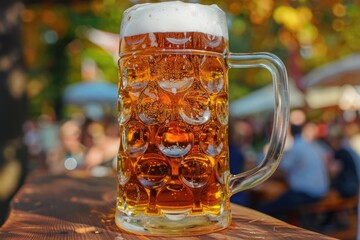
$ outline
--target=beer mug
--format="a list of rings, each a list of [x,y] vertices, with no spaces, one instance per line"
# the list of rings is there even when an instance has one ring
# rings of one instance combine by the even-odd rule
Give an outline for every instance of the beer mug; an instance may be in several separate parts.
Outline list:
[[[225,13],[215,5],[208,6],[177,1],[135,5],[124,12],[120,29],[119,88],[118,108],[121,140],[118,158],[118,191],[115,221],[120,228],[133,233],[153,235],[195,235],[207,233],[226,228],[231,222],[230,197],[235,193],[253,187],[268,178],[274,171],[281,157],[285,139],[288,117],[287,75],[283,63],[274,55],[267,53],[240,54],[228,52],[228,33]],[[254,67],[266,68],[271,74],[275,92],[274,125],[268,151],[260,165],[249,171],[232,176],[229,169],[228,128],[228,68],[252,68]]]

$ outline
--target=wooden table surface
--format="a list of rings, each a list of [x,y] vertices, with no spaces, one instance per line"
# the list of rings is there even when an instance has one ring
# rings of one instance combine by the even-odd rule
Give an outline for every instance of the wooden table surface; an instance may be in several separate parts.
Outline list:
[[[116,177],[105,177],[101,178],[91,177],[81,174],[54,176],[43,174],[36,174],[31,176],[12,201],[11,212],[6,222],[0,229],[0,240],[24,239],[31,240],[55,239],[78,240],[90,240],[94,239],[105,240],[109,239],[114,240],[151,239],[162,240],[169,237],[150,237],[133,235],[119,230],[114,223],[115,200],[116,194]],[[232,205],[233,219],[231,226],[227,229],[207,235],[183,238],[179,237],[174,239],[201,240],[210,239],[216,240],[227,239],[287,239],[334,239],[329,237],[293,226],[253,210],[240,206]]]

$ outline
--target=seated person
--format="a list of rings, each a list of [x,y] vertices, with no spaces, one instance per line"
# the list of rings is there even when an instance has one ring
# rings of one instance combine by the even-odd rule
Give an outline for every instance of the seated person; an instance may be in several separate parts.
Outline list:
[[[329,180],[326,165],[326,161],[325,156],[317,146],[315,143],[305,139],[302,135],[302,126],[291,126],[291,131],[294,141],[292,146],[285,152],[278,169],[283,173],[289,189],[272,202],[264,204],[257,209],[260,211],[278,217],[287,210],[297,206],[313,203],[318,201],[326,195],[329,189]]]
[[[356,162],[358,157],[354,151],[348,146],[344,142],[345,137],[344,137],[340,128],[334,126],[330,129],[326,140],[332,151],[334,156],[333,163],[337,167],[335,171],[333,171],[331,181],[331,187],[338,191],[339,194],[343,197],[353,197],[358,194],[359,183],[359,179],[356,166]]]

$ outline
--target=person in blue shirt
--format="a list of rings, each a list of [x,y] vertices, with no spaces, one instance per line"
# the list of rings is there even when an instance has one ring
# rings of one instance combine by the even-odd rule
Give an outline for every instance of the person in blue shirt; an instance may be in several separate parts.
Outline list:
[[[288,190],[283,193],[280,197],[269,203],[267,203],[259,207],[258,210],[268,214],[276,216],[294,207],[313,203],[322,199],[328,192],[330,184],[327,169],[325,156],[316,145],[315,143],[311,142],[302,136],[302,126],[296,125],[291,125],[291,133],[294,141],[292,146],[284,152],[284,155],[279,166],[279,169],[283,174],[288,186]]]

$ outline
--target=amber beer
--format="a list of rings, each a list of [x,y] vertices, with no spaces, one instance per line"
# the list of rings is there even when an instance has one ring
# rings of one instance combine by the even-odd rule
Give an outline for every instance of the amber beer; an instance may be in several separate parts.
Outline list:
[[[119,95],[120,128],[122,140],[119,153],[118,168],[120,181],[117,211],[133,216],[149,215],[154,216],[165,216],[171,220],[183,218],[188,215],[201,216],[205,214],[218,214],[222,211],[229,211],[226,199],[225,175],[229,175],[227,133],[228,105],[227,84],[225,63],[221,54],[224,50],[227,43],[224,38],[201,33],[175,33],[153,33],[158,42],[163,44],[155,48],[151,47],[151,40],[148,34],[135,36],[121,39],[122,52],[128,49],[141,50],[141,53],[125,55],[118,61],[121,77]],[[211,52],[206,50],[210,44],[215,51]],[[187,50],[180,50],[185,46]],[[174,43],[181,42],[180,46]],[[167,51],[162,51],[166,47]]]
[[[228,46],[226,20],[222,11],[214,6],[207,6],[177,2],[166,2],[162,3],[137,5],[124,13],[120,34],[119,85],[119,125],[121,140],[118,157],[118,194],[116,212],[116,222],[119,227],[131,232],[155,235],[184,235],[199,234],[221,229],[229,225],[230,221],[229,197],[235,192],[242,190],[238,182],[232,182],[239,176],[232,176],[229,171],[228,131],[228,87],[226,54]],[[168,15],[175,16],[175,24],[168,23],[164,17]],[[196,23],[197,18],[208,21]],[[177,15],[183,18],[176,20]]]
[[[224,51],[226,44],[225,39],[203,33],[175,33],[154,33],[157,41],[164,44],[155,48],[148,48],[151,44],[148,34],[122,38],[121,43],[122,49],[133,49],[137,47],[143,52],[123,56],[119,62],[121,77],[119,95],[120,129],[122,138],[118,162],[120,178],[118,210],[133,216],[148,214],[154,216],[173,215],[177,218],[187,215],[217,214],[227,209],[224,193],[225,187],[224,177],[229,171],[227,160],[228,153],[227,138],[228,101],[226,71],[224,60],[220,53]],[[206,51],[210,44],[217,50],[213,52]],[[191,45],[194,39],[198,42],[198,46]],[[187,50],[181,50],[185,44]],[[174,43],[181,42],[180,46]],[[165,46],[168,51],[163,51]]]

